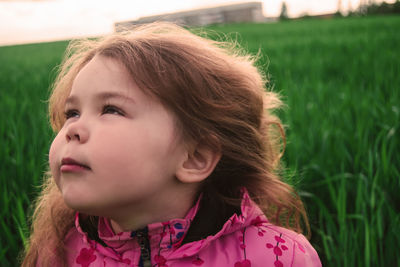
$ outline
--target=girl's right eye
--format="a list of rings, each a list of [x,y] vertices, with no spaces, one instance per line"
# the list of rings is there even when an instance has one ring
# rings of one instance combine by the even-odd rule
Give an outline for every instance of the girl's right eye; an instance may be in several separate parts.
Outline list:
[[[64,112],[65,118],[67,119],[75,117],[79,117],[79,112],[76,110],[70,109],[72,110],[68,110]]]

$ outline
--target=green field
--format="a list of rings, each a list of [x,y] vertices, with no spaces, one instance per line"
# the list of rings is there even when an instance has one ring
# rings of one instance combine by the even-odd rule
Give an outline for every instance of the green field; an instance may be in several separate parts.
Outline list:
[[[287,145],[284,160],[287,167],[286,179],[296,187],[306,204],[312,228],[312,243],[318,252],[324,266],[398,266],[400,242],[400,73],[400,16],[341,18],[329,20],[318,20],[314,19],[282,22],[269,24],[244,24],[211,27],[215,31],[229,33],[238,32],[237,38],[246,49],[253,53],[263,52],[259,64],[269,75],[270,87],[281,93],[287,106],[279,114],[287,128]],[[49,93],[49,85],[53,80],[68,42],[49,43],[4,47],[0,47],[0,247],[0,266],[16,266],[18,253],[27,237],[29,205],[38,193],[43,174],[47,167],[47,155],[52,136],[47,120],[46,103]]]

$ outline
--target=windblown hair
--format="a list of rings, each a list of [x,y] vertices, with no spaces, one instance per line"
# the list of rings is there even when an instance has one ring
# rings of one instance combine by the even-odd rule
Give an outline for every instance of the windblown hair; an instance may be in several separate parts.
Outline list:
[[[309,234],[309,226],[303,203],[291,186],[282,181],[280,175],[280,161],[285,141],[283,127],[280,121],[272,112],[281,106],[281,102],[277,94],[267,90],[265,77],[255,65],[256,58],[245,54],[234,42],[220,42],[201,37],[173,24],[165,23],[154,23],[138,27],[133,30],[114,34],[100,39],[75,41],[70,44],[53,87],[49,103],[49,112],[52,129],[57,133],[63,126],[65,120],[63,112],[66,99],[70,93],[73,82],[78,73],[94,56],[99,55],[115,59],[124,65],[139,88],[145,93],[155,97],[176,117],[181,135],[185,142],[200,141],[211,147],[221,151],[222,156],[214,171],[201,186],[199,192],[203,194],[200,209],[184,241],[189,242],[216,233],[227,219],[235,212],[240,212],[240,201],[243,188],[246,188],[250,196],[261,208],[272,223],[300,232],[305,228]],[[64,238],[74,223],[74,211],[67,207],[52,177],[48,174],[41,194],[37,200],[32,222],[32,231],[22,266],[33,266],[38,259],[45,266],[49,266],[56,262],[64,262]],[[88,227],[96,229],[97,225],[93,223]]]

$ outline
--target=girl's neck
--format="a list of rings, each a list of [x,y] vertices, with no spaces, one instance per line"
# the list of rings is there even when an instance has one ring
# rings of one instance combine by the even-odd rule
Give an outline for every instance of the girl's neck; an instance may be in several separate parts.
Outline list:
[[[161,222],[165,222],[174,219],[184,218],[190,209],[194,204],[196,196],[190,193],[175,195],[174,197],[170,197],[168,201],[154,201],[143,207],[127,209],[122,213],[122,216],[113,216],[109,217],[111,226],[115,234],[122,232],[139,230],[152,223]]]

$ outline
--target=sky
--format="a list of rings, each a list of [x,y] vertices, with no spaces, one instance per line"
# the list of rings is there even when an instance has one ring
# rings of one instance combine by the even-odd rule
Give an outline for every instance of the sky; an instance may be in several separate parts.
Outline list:
[[[239,3],[247,1],[223,0],[130,0],[109,0],[105,1],[97,0],[33,0],[29,1],[7,0],[0,0],[0,45],[7,45],[46,41],[62,40],[70,38],[103,35],[112,32],[114,23],[118,21],[133,20],[145,16],[221,5]],[[305,14],[316,14],[331,13],[337,11],[338,5],[338,0],[286,0],[289,16],[294,17]],[[282,0],[262,0],[264,16],[271,17],[279,16]],[[342,10],[355,9],[359,4],[360,0],[341,0]]]

